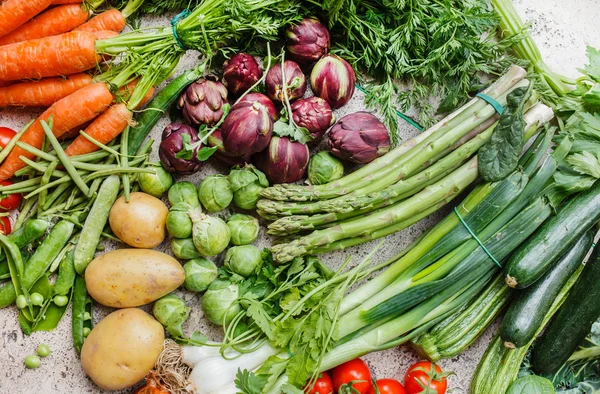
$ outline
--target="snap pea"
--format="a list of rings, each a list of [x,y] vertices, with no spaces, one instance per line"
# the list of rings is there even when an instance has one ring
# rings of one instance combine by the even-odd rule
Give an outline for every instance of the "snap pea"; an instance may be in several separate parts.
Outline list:
[[[68,252],[61,262],[59,269],[59,273],[53,288],[53,296],[64,296],[69,294],[73,286],[75,280],[76,274],[74,263],[74,248]]]
[[[34,313],[31,304],[28,302],[29,298],[29,287],[23,284],[24,266],[21,254],[18,247],[7,237],[3,235],[0,235],[0,243],[7,259],[8,264],[11,277],[11,282],[7,283],[0,288],[0,305],[2,305],[3,299],[6,298],[11,301],[6,305],[12,304],[16,299],[18,297],[26,300],[27,304],[22,310],[28,307],[31,315]],[[6,293],[10,297],[3,297],[2,290],[7,289]]]
[[[22,288],[28,291],[47,270],[52,262],[54,257],[64,246],[71,236],[74,228],[74,224],[62,219],[54,227],[48,235],[43,241],[29,260],[20,279]],[[14,303],[18,294],[15,293],[15,283],[7,283],[0,287],[0,308],[3,308]],[[12,245],[14,245],[19,257],[22,257],[17,246],[9,240]],[[14,250],[12,255],[15,256]],[[9,265],[11,259],[9,257]]]
[[[80,239],[75,249],[74,258],[75,269],[79,274],[83,274],[88,264],[92,261],[95,251],[100,239],[103,229],[107,222],[110,210],[118,195],[120,187],[120,178],[114,174],[104,180],[99,190],[95,201],[86,220],[81,233]]]
[[[72,332],[74,345],[79,354],[80,353],[85,339],[84,331],[87,329],[91,330],[93,320],[91,319],[92,313],[93,303],[87,292],[85,278],[81,276],[76,276],[73,292],[72,323]],[[85,318],[89,316],[89,320]]]

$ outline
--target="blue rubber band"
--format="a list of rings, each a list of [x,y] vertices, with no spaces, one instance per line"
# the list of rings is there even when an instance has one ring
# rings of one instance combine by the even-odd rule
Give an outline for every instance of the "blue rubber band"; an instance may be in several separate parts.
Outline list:
[[[187,8],[180,13],[175,16],[171,21],[171,25],[173,33],[173,35],[177,43],[183,50],[187,50],[187,49],[182,42],[178,35],[177,30],[177,25],[181,19],[182,19],[190,15],[191,13]]]
[[[462,217],[459,213],[457,208],[455,207],[454,206],[454,211],[459,219],[463,225],[474,239],[476,240],[479,245],[495,264],[497,264],[501,269],[502,267],[501,265],[495,258],[483,244],[481,241],[474,233],[466,223]]]
[[[499,115],[502,115],[504,111],[504,108],[498,101],[491,97],[483,93],[479,93],[475,96],[480,98],[485,101],[492,106]]]
[[[408,116],[397,110],[395,110],[396,114],[402,119],[418,130],[423,132],[423,127],[418,123]],[[366,94],[370,93],[369,92],[361,86],[358,84],[356,84],[356,88],[360,90],[362,92]]]

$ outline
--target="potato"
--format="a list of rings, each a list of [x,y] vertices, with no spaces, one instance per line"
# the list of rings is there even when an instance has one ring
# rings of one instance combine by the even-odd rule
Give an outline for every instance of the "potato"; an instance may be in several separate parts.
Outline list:
[[[120,249],[105,253],[97,257],[90,263],[85,272],[85,276],[88,292],[96,301],[104,305],[116,308],[125,308],[134,307],[150,303],[168,294],[183,284],[185,277],[184,269],[179,262],[172,257],[159,251],[144,249]]]
[[[86,374],[101,388],[107,390],[120,390],[132,386],[142,379],[153,367],[163,348],[164,339],[164,330],[161,324],[150,315],[140,309],[130,308],[115,311],[99,322],[93,329],[85,340],[81,353],[81,363]]]
[[[132,247],[141,248],[153,248],[159,245],[165,239],[165,226],[168,210],[164,203],[160,200],[150,195],[139,192],[130,193],[130,201],[127,203],[124,196],[120,197],[114,204],[111,209],[109,217],[110,226],[115,235],[121,240]]]

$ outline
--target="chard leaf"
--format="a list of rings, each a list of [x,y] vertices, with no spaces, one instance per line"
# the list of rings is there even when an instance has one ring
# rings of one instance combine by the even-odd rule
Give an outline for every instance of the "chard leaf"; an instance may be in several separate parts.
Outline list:
[[[512,173],[517,168],[518,163],[523,147],[524,122],[523,117],[524,106],[528,99],[531,93],[532,85],[527,88],[525,87],[517,88],[507,96],[507,104],[491,137],[483,147],[479,150],[478,157],[478,166],[480,174],[484,180],[489,182],[502,180]]]

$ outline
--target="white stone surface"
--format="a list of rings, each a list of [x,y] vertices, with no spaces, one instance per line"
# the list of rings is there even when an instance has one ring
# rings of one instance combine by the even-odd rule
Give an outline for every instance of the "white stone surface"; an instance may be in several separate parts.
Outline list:
[[[72,346],[70,314],[66,316],[54,332],[38,332],[29,337],[23,335],[18,325],[16,308],[0,309],[0,394],[69,393],[102,393],[84,374],[75,351]],[[585,63],[585,45],[600,47],[600,3],[596,0],[514,0],[520,15],[531,22],[533,34],[549,66],[559,72],[572,77],[577,75],[577,69]],[[441,361],[443,369],[456,371],[456,375],[449,378],[454,394],[466,394],[471,376],[495,329],[491,329],[467,351],[454,359]],[[389,377],[402,380],[406,368],[417,359],[407,348],[401,347],[369,355],[365,358],[374,371],[377,378]],[[389,237],[377,257],[381,261],[395,254],[440,218],[440,213],[406,230]],[[185,328],[189,330],[201,330],[216,338],[220,333],[202,319],[199,297],[189,292],[180,292],[184,298],[193,309],[192,315]],[[41,367],[35,370],[24,369],[23,358],[32,353],[41,342],[51,346],[52,354],[43,360]],[[35,114],[27,111],[0,110],[0,126],[21,127]],[[355,262],[370,251],[375,242],[349,250],[324,256],[324,260],[334,266],[344,260],[346,256],[353,255]],[[362,107],[362,97],[358,92],[348,105],[338,112],[338,117],[357,110]],[[197,183],[205,175],[226,169],[207,166],[202,172],[190,178]],[[169,122],[164,118],[153,131],[153,138],[159,141],[162,128]],[[196,56],[190,53],[181,64],[182,69],[191,65],[196,61]],[[96,321],[111,311],[107,308],[96,307],[95,314]],[[408,138],[416,133],[408,126],[402,126],[403,137]],[[147,25],[164,24],[165,19],[154,19],[143,23]],[[261,236],[259,246],[268,246],[268,237]]]

